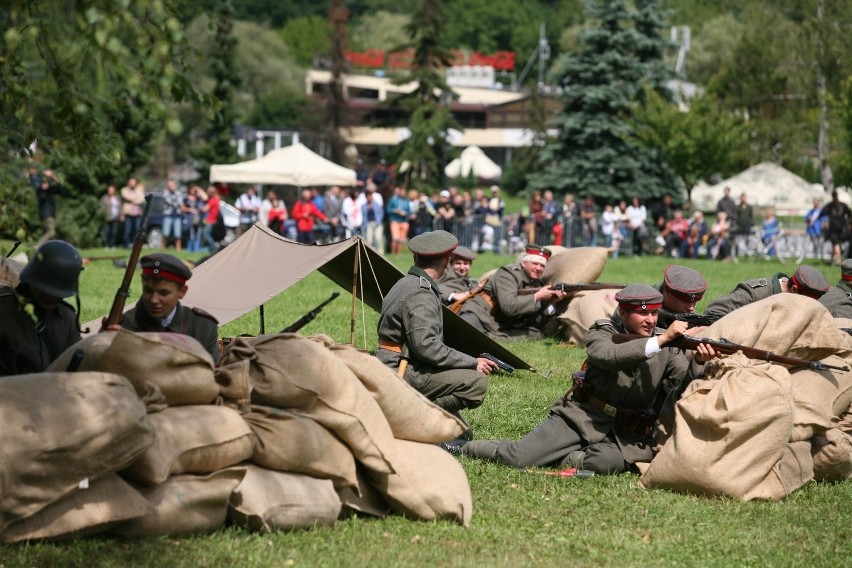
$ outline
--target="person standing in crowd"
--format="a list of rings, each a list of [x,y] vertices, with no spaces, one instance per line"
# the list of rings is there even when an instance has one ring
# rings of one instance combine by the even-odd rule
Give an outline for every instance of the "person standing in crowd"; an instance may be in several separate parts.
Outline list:
[[[121,189],[120,194],[122,201],[122,219],[124,223],[124,235],[123,244],[125,248],[129,248],[132,244],[139,230],[141,221],[142,207],[145,201],[145,194],[144,185],[139,183],[136,178],[132,177],[128,179],[127,185]]]
[[[597,245],[598,219],[597,218],[597,208],[591,195],[586,195],[583,202],[579,208],[582,225],[583,236],[585,245],[593,247]]]
[[[55,173],[51,169],[46,169],[40,175],[32,177],[31,182],[35,187],[39,214],[44,232],[35,245],[36,249],[56,236],[56,196],[62,192],[62,187]]]
[[[601,215],[601,232],[604,238],[604,246],[608,248],[613,246],[614,236],[616,229],[616,225],[618,218],[612,205],[608,204],[605,205],[603,213]]]
[[[825,217],[828,221],[826,235],[832,244],[832,264],[839,265],[843,262],[841,243],[849,236],[852,223],[852,212],[848,206],[839,200],[838,192],[836,190],[832,192],[832,200],[822,210],[819,217]]]
[[[181,206],[184,199],[182,192],[178,191],[176,183],[173,179],[169,179],[166,185],[166,189],[163,193],[163,220],[162,231],[161,250],[165,250],[169,239],[173,236],[175,240],[175,249],[181,252],[182,244],[182,232],[183,219]]]
[[[664,194],[661,203],[653,210],[653,217],[656,228],[658,232],[658,236],[661,236],[664,243],[668,234],[667,227],[674,216],[674,206],[672,202],[672,196],[669,194]]]
[[[237,198],[235,205],[240,213],[240,224],[237,231],[237,238],[241,235],[255,224],[258,220],[262,203],[254,186],[249,186],[246,191]]]
[[[366,189],[367,182],[369,179],[369,172],[366,167],[363,159],[359,158],[356,161],[355,169],[356,175],[356,187],[362,191]]]
[[[82,270],[82,259],[76,248],[64,241],[52,240],[41,245],[20,273],[20,283],[14,288],[0,285],[0,376],[6,376],[42,372],[69,347],[81,339],[78,314],[64,299],[79,294],[79,275]]]
[[[819,196],[814,196],[812,203],[812,208],[807,211],[804,216],[806,227],[806,234],[818,259],[822,260],[823,255],[822,246],[823,245],[822,230],[824,219],[821,215],[822,211],[821,200]]]
[[[387,210],[391,235],[391,243],[390,254],[398,254],[403,252],[403,247],[407,239],[409,228],[409,219],[412,213],[410,205],[410,201],[406,195],[404,188],[397,186],[394,190],[394,196],[388,201]]]
[[[186,250],[190,252],[197,252],[200,248],[200,241],[203,228],[201,210],[203,206],[203,202],[200,194],[201,188],[196,185],[191,185],[188,190],[187,195],[184,197],[181,209],[183,214],[183,239],[186,244]]]
[[[383,226],[384,213],[384,209],[382,205],[376,198],[377,192],[373,186],[369,186],[366,195],[366,200],[361,207],[362,225],[362,234],[369,245],[381,253],[385,253],[384,224]]]
[[[560,207],[555,201],[553,191],[549,190],[545,190],[543,194],[542,205],[542,233],[545,243],[553,243],[553,229],[557,221]]]
[[[392,177],[390,172],[388,169],[386,159],[381,159],[372,174],[370,180],[374,185],[377,192],[383,196],[388,195],[392,184]]]
[[[323,203],[323,212],[327,217],[331,233],[330,237],[334,241],[338,241],[342,239],[344,235],[344,228],[341,222],[343,196],[340,186],[332,186],[325,192]]]
[[[723,197],[717,202],[716,211],[717,216],[723,211],[726,215],[727,219],[731,220],[736,219],[737,211],[737,206],[733,199],[730,196],[731,191],[729,187],[725,186],[723,190]]]
[[[214,229],[219,219],[221,199],[218,194],[218,190],[212,184],[207,191],[207,199],[205,204],[202,208],[202,213],[204,216],[204,225],[202,239],[210,254],[217,252],[218,246],[218,242],[214,236]]]
[[[292,216],[297,224],[297,241],[306,244],[312,244],[315,242],[314,233],[314,228],[315,218],[326,222],[326,217],[319,209],[312,200],[312,194],[310,189],[303,189],[301,192],[301,198],[293,205],[292,212]]]
[[[717,216],[709,231],[709,236],[707,248],[707,255],[709,259],[716,260],[724,260],[728,255],[730,245],[729,240],[731,227],[726,213],[723,211],[717,213]]]
[[[735,219],[735,232],[739,235],[749,235],[753,229],[754,223],[754,215],[753,208],[748,202],[747,194],[743,192],[740,197],[740,202],[737,207]]]
[[[112,184],[108,186],[106,193],[100,198],[100,207],[105,219],[105,225],[103,231],[103,246],[108,249],[112,249],[116,246],[118,235],[118,227],[121,211],[121,200],[117,193],[116,186]]]
[[[647,215],[646,207],[641,202],[639,196],[632,196],[631,204],[627,209],[629,234],[632,242],[632,251],[635,256],[642,256],[644,241],[648,236]]]
[[[543,239],[542,229],[544,218],[544,213],[543,198],[541,192],[536,190],[533,193],[528,205],[528,213],[526,225],[526,235],[528,243],[545,242]]]
[[[438,214],[429,196],[425,193],[419,197],[417,206],[414,213],[413,230],[413,235],[416,236],[432,230],[433,224],[435,219]]]
[[[503,219],[506,205],[504,200],[500,196],[500,188],[496,184],[489,187],[490,196],[488,203],[488,207],[489,211],[484,220],[486,224],[494,229],[492,239],[493,245],[491,250],[499,253],[501,250],[501,244],[504,238]]]
[[[769,207],[764,210],[764,220],[762,224],[762,232],[761,237],[764,247],[765,254],[771,257],[777,256],[777,241],[780,231],[780,223],[775,214],[774,208]]]
[[[613,240],[612,245],[613,249],[612,257],[615,258],[619,257],[621,247],[624,240],[628,237],[629,217],[627,213],[628,206],[626,201],[622,198],[614,210],[615,222],[615,227],[613,233]]]
[[[347,188],[341,207],[341,222],[344,228],[346,239],[361,234],[361,230],[363,223],[361,206],[358,202],[357,190],[353,188]]]

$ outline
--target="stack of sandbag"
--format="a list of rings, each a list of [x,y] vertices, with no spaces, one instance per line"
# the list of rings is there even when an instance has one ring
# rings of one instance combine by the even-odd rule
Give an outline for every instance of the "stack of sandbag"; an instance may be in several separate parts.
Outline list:
[[[126,378],[117,375],[98,372],[60,373],[41,373],[0,378],[0,428],[4,432],[3,458],[0,462],[0,540],[5,542],[101,532],[120,521],[146,514],[149,505],[114,473],[134,462],[152,443],[153,438],[145,407]]]
[[[849,475],[852,470],[852,458],[841,420],[852,402],[852,371],[816,371],[747,359],[741,352],[709,364],[705,376],[689,383],[674,407],[671,423],[661,424],[658,441],[661,447],[651,463],[641,465],[640,484],[645,487],[659,487],[702,495],[723,495],[745,499],[782,499],[812,479],[835,479]],[[713,339],[723,339],[783,355],[840,366],[852,364],[852,342],[847,334],[838,330],[827,310],[818,302],[806,297],[792,294],[779,294],[736,310],[709,327],[703,335]]]
[[[20,273],[23,267],[26,263],[26,260],[22,261],[0,256],[0,286],[6,286],[14,289],[20,282]]]

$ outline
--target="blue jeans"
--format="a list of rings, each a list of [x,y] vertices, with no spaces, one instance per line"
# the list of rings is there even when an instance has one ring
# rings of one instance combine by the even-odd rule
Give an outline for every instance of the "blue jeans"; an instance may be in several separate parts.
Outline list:
[[[124,241],[123,243],[125,248],[129,248],[132,244],[139,230],[141,221],[141,216],[126,216],[124,222]]]

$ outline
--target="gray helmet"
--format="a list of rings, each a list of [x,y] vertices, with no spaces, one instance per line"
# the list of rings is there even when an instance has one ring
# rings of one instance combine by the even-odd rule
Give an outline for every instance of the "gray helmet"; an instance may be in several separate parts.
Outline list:
[[[58,240],[51,240],[41,246],[20,273],[20,281],[41,292],[57,298],[64,298],[76,295],[78,291],[79,275],[82,269],[82,259],[76,248],[67,242]]]

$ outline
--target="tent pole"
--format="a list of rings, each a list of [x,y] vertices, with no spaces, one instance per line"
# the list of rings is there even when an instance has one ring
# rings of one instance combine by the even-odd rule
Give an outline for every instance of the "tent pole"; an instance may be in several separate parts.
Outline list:
[[[265,321],[264,304],[260,304],[259,308],[260,322],[260,335],[265,335]]]
[[[360,260],[361,244],[359,239],[356,246],[354,267],[353,268],[352,293],[351,311],[350,330],[350,344],[354,346],[355,344],[354,338],[355,334],[356,316],[355,312],[356,308],[357,285],[360,266]]]

